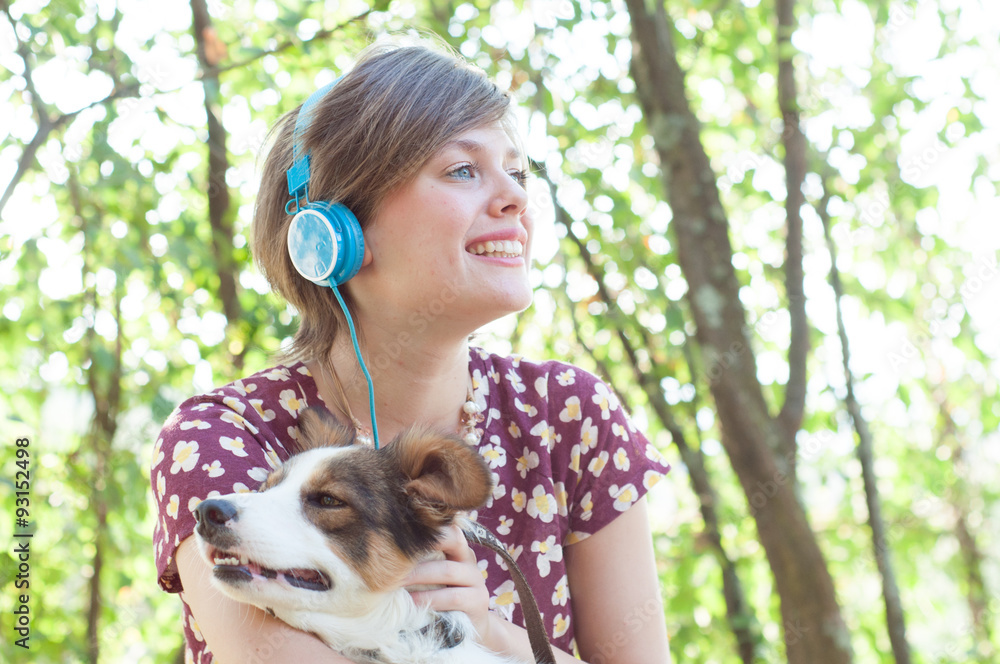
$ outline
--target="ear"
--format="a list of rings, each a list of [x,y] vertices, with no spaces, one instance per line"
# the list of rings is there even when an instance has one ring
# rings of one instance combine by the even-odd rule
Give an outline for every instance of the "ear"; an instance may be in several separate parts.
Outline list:
[[[299,413],[299,436],[296,447],[295,452],[301,452],[320,447],[335,447],[353,445],[355,438],[354,430],[339,423],[328,410],[322,407],[311,407]]]
[[[458,439],[418,428],[405,431],[388,446],[404,477],[404,488],[412,507],[420,520],[434,527],[449,524],[458,511],[474,509],[485,503],[492,489],[492,480],[487,464],[477,451]]]

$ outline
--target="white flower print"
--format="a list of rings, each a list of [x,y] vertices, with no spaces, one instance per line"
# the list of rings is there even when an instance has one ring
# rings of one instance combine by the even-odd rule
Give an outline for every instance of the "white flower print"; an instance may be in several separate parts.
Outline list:
[[[198,419],[194,420],[190,420],[186,421],[180,423],[179,428],[182,430],[187,430],[194,429],[203,430],[208,429],[212,426],[207,422]]]
[[[259,467],[255,467],[247,470],[247,475],[252,479],[259,483],[263,482],[267,477],[270,471],[267,469]]]
[[[229,451],[234,455],[238,457],[247,457],[248,455],[242,437],[230,438],[226,436],[220,436],[220,444],[223,449]]]
[[[300,365],[296,371],[301,375],[311,377],[313,376],[306,365]]]
[[[223,400],[224,405],[236,412],[241,416],[245,413],[246,405],[243,401],[234,397],[225,397]]]
[[[578,475],[577,479],[578,483],[582,479],[580,471],[581,445],[575,445],[571,448],[570,463],[569,469]]]
[[[583,421],[581,428],[581,452],[585,453],[592,449],[597,445],[599,434],[597,426],[593,422],[592,418],[588,417]]]
[[[490,438],[490,443],[484,446],[480,451],[481,456],[486,460],[490,468],[493,469],[506,466],[507,460],[506,450],[503,448],[499,437],[494,435]]]
[[[515,422],[511,422],[507,429],[512,438],[520,438],[522,434],[520,429]]]
[[[552,597],[552,604],[555,606],[566,606],[569,598],[568,577],[564,574],[556,584]]]
[[[545,420],[542,420],[530,430],[531,434],[539,437],[542,443],[546,448],[550,452],[561,439],[561,434],[556,434],[554,427],[549,426]]]
[[[588,466],[588,471],[594,474],[594,477],[599,477],[607,464],[609,458],[609,454],[606,450],[600,452],[596,457],[592,458]]]
[[[196,405],[191,408],[192,411],[197,412],[203,412],[213,407],[214,404],[209,402],[204,402]]]
[[[243,483],[238,482],[234,483],[232,493],[250,493],[253,491]]]
[[[243,430],[247,430],[247,425],[249,424],[241,415],[231,411],[225,411],[220,418],[223,422],[229,423]]]
[[[536,407],[530,404],[527,404],[521,401],[517,396],[515,399],[515,407],[520,411],[526,413],[530,417],[534,417],[539,413]]]
[[[604,383],[598,382],[595,386],[596,393],[592,398],[593,403],[597,404],[601,409],[601,416],[603,420],[608,420],[613,412],[618,408],[618,402],[617,398],[608,388]]]
[[[175,494],[170,496],[168,504],[166,510],[167,515],[176,520],[178,514],[179,502],[179,496]]]
[[[526,492],[519,491],[517,488],[512,487],[511,495],[513,507],[516,512],[521,512],[525,509],[527,502],[527,496]]]
[[[565,403],[565,406],[559,415],[559,419],[564,423],[581,420],[582,414],[581,406],[579,397],[574,395],[568,398]]]
[[[250,384],[244,384],[243,380],[236,380],[232,385],[233,387],[240,395],[245,397],[257,390],[257,385],[252,383]]]
[[[618,437],[625,441],[629,441],[629,435],[627,429],[619,423],[616,422],[612,424],[612,433]]]
[[[620,470],[627,471],[630,469],[631,461],[626,450],[623,448],[619,447],[615,453],[613,459],[615,467]]]
[[[587,522],[592,517],[594,505],[592,493],[588,491],[581,499],[579,503],[581,510],[580,519]]]
[[[520,474],[521,478],[525,479],[529,470],[536,468],[539,464],[539,458],[538,454],[527,447],[524,446],[522,456],[517,459],[517,470]]]
[[[525,392],[527,388],[525,387],[519,374],[512,368],[507,373],[505,376],[515,391],[520,394]]]
[[[548,382],[548,374],[547,374],[536,379],[534,386],[536,391],[540,397],[544,400],[548,398],[547,390]]]
[[[664,456],[655,448],[651,445],[647,445],[645,450],[645,454],[646,458],[659,464],[668,465],[668,463]]]
[[[569,614],[565,616],[561,614],[557,614],[553,622],[553,638],[558,638],[565,635],[569,628],[571,618]]]
[[[198,624],[194,619],[193,615],[189,615],[189,626],[197,641],[202,642],[204,641],[204,637],[200,631]]]
[[[218,459],[209,464],[203,464],[200,470],[207,471],[209,477],[212,478],[220,476],[225,473],[225,469],[221,467],[221,463]]]
[[[251,399],[250,404],[259,414],[264,422],[268,422],[274,419],[275,415],[274,411],[269,409],[265,410],[263,406],[263,400],[259,399]]]
[[[484,580],[488,579],[488,560],[482,560],[477,562],[477,565]]]
[[[287,411],[291,415],[296,416],[299,411],[305,409],[308,405],[304,398],[300,401],[297,397],[295,390],[288,389],[280,391],[279,398],[279,403],[283,409]]]
[[[551,563],[562,561],[563,557],[563,550],[562,545],[557,543],[554,535],[550,535],[543,541],[534,541],[531,546],[531,551],[539,554],[536,558],[536,563],[541,577],[547,577],[551,571]]]
[[[187,505],[188,511],[193,513],[197,506],[202,502],[201,498],[196,496],[192,496],[189,500]]]
[[[571,368],[568,368],[557,375],[556,379],[559,384],[564,387],[572,385],[575,383],[575,378],[576,374],[575,370]]]
[[[271,381],[285,381],[289,380],[291,376],[289,370],[285,367],[276,367],[262,374],[263,377]]]
[[[529,515],[546,523],[550,523],[553,519],[558,510],[558,505],[554,496],[546,492],[543,486],[539,485],[533,489],[533,497],[528,501],[526,509]]]
[[[276,469],[282,464],[277,454],[271,445],[265,441],[265,459],[271,467],[272,469]]]
[[[500,481],[499,474],[497,473],[491,473],[493,489],[491,494],[487,501],[486,507],[490,509],[493,505],[495,500],[499,500],[506,495],[506,485]]]
[[[648,470],[644,472],[643,485],[646,490],[650,489],[658,483],[664,477],[658,470]]]
[[[162,449],[163,439],[159,437],[155,444],[152,455],[154,460],[150,468],[154,468],[162,462],[165,457],[165,455]]]
[[[559,515],[565,517],[568,513],[567,504],[568,506],[568,493],[563,482],[555,482],[553,488],[553,492]]]
[[[502,515],[499,519],[499,523],[496,529],[497,533],[501,535],[509,535],[511,531],[511,527],[513,524],[513,520],[505,515]]]
[[[200,456],[198,452],[199,446],[197,441],[179,441],[175,447],[173,453],[173,463],[170,470],[170,474],[176,474],[180,471],[188,472],[192,470],[197,463]]]
[[[639,496],[638,492],[633,484],[630,483],[620,487],[613,485],[609,488],[609,494],[614,500],[614,507],[617,511],[624,512],[637,500]]]
[[[156,486],[158,499],[162,499],[163,495],[165,494],[166,488],[166,481],[162,471],[157,471],[157,482]]]
[[[495,589],[490,598],[489,605],[490,609],[496,610],[508,620],[510,620],[513,614],[514,604],[520,601],[512,580],[507,580]]]

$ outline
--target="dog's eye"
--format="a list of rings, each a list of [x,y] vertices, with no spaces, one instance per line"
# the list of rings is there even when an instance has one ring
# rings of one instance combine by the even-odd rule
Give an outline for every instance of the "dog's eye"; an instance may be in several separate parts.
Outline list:
[[[334,508],[347,506],[345,502],[329,494],[323,493],[315,494],[309,497],[309,502],[319,507],[328,508]]]

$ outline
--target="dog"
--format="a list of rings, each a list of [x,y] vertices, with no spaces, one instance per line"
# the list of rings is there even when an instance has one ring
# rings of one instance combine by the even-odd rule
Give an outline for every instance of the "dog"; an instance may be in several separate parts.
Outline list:
[[[435,548],[444,528],[461,517],[461,512],[481,507],[492,490],[491,474],[479,453],[460,440],[419,428],[409,429],[378,451],[355,443],[355,431],[339,424],[325,408],[309,408],[301,413],[298,449],[285,463],[270,474],[257,492],[228,495],[203,501],[195,508],[197,542],[202,556],[213,568],[212,583],[224,594],[240,602],[252,604],[296,628],[315,634],[333,649],[359,664],[518,664],[516,660],[493,653],[475,642],[475,630],[464,612],[436,612],[416,604],[402,582],[420,561],[442,556]]]

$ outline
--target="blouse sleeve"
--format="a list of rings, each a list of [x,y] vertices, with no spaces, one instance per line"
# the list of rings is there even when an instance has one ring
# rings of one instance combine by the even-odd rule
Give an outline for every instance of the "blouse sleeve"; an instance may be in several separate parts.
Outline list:
[[[193,509],[204,499],[215,496],[255,490],[271,470],[289,455],[271,429],[277,415],[261,401],[239,393],[240,382],[228,388],[190,399],[179,406],[165,423],[154,448],[150,475],[157,512],[157,521],[154,532],[154,547],[159,585],[168,592],[182,592],[175,556],[178,545],[193,532],[195,524]],[[290,427],[288,432],[281,432],[280,439],[287,440],[298,433]]]
[[[595,533],[628,509],[671,470],[669,465],[641,432],[636,428],[611,388],[594,375],[575,367],[566,367],[549,375],[554,377],[550,384],[550,408],[554,401],[559,411],[558,420],[563,428],[561,448],[569,457],[568,466],[576,475],[566,480],[567,504],[570,533],[565,544],[575,543]]]

